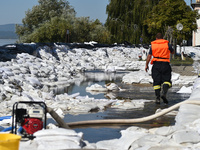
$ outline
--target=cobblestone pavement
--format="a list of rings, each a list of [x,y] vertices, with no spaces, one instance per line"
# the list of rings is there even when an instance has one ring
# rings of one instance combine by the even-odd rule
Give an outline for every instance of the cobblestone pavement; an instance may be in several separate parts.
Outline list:
[[[184,76],[194,76],[198,75],[196,71],[195,71],[193,66],[172,66],[172,72],[174,72]]]

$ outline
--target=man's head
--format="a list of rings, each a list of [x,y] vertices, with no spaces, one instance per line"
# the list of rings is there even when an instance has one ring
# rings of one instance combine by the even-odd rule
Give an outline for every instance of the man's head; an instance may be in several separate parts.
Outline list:
[[[157,33],[156,35],[156,39],[163,39],[163,37],[162,33]]]

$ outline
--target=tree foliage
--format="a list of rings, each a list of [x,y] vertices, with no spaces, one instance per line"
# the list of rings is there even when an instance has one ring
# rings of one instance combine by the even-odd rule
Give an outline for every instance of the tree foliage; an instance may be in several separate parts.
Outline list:
[[[160,32],[164,34],[168,31],[173,32],[174,37],[179,37],[179,36],[183,37],[187,40],[191,35],[192,31],[196,29],[196,18],[198,18],[197,12],[192,10],[189,6],[187,6],[184,0],[111,0],[107,7],[107,11],[108,17],[106,21],[106,25],[112,36],[112,40],[121,43],[125,41],[129,41],[131,43],[137,44],[141,43],[140,38],[143,37],[143,43],[150,43],[155,37],[155,33]],[[177,32],[176,27],[177,23],[182,23],[184,27],[181,34]]]
[[[72,40],[75,42],[77,42],[92,41],[90,40],[95,41],[102,43],[109,43],[109,35],[110,35],[106,28],[103,26],[102,25],[98,19],[94,21],[90,21],[89,18],[90,17],[80,17],[79,19],[78,17],[74,23],[74,29],[72,35],[73,35]]]
[[[190,38],[192,31],[197,29],[196,19],[198,18],[198,14],[197,11],[193,11],[189,6],[187,6],[184,0],[175,0],[177,1],[171,0],[163,0],[159,2],[159,4],[155,6],[149,14],[147,18],[144,22],[144,24],[148,26],[148,32],[154,34],[154,35],[158,32],[163,32],[161,33],[166,34],[171,30],[172,33],[175,38],[179,38],[180,36],[186,39]],[[176,26],[179,22],[180,23],[183,25],[183,29],[181,32],[177,31]]]
[[[28,10],[25,17],[22,21],[23,25],[16,25],[16,32],[20,38],[20,42],[66,42],[66,31],[69,30],[70,32],[70,42],[81,42],[94,40],[95,41],[103,43],[109,43],[109,33],[106,29],[98,20],[94,21],[90,21],[88,17],[84,17],[76,18],[76,13],[74,9],[70,6],[68,1],[64,0],[38,0],[39,5],[33,6],[32,10]]]
[[[72,28],[68,21],[62,18],[58,17],[52,17],[51,20],[42,24],[38,27],[31,33],[24,38],[26,38],[25,40],[29,42],[33,41],[36,42],[65,42],[66,36],[66,31],[71,29]]]
[[[66,31],[70,30],[70,42],[96,41],[100,43],[112,43],[116,42],[121,43],[127,41],[133,44],[137,44],[141,43],[140,39],[143,39],[142,43],[150,43],[154,38],[155,33],[159,32],[172,34],[176,38],[180,39],[180,37],[187,39],[191,36],[193,30],[197,29],[196,19],[199,17],[197,12],[192,10],[183,0],[111,0],[106,10],[107,15],[108,15],[105,26],[98,20],[92,20],[88,17],[83,17],[77,18],[74,8],[70,6],[68,0],[38,0],[39,5],[37,5],[27,11],[25,17],[22,21],[23,25],[16,25],[16,32],[19,36],[20,42],[66,42]],[[177,32],[176,25],[179,23],[183,24],[184,28],[181,32]]]
[[[133,43],[140,43],[140,37],[142,37],[145,43],[149,41],[148,36],[149,36],[147,30],[146,26],[143,25],[143,21],[146,19],[147,15],[152,9],[157,3],[158,5],[159,0],[110,0],[110,2],[108,6],[107,7],[107,11],[108,17],[106,23],[107,29],[111,32],[113,41],[119,42],[120,43],[126,41]]]

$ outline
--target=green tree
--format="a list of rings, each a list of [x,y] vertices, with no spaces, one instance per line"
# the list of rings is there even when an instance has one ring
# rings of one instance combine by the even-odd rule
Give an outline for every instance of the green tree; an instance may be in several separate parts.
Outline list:
[[[166,34],[170,31],[172,35],[176,38],[180,39],[180,37],[185,38],[183,39],[188,39],[191,37],[192,31],[197,29],[196,19],[199,17],[197,11],[193,11],[189,6],[187,6],[184,0],[175,0],[177,1],[171,0],[161,0],[158,5],[155,6],[149,14],[147,18],[144,22],[144,24],[148,26],[148,32],[154,35],[158,32],[163,32],[161,33]],[[177,31],[176,26],[179,22],[180,23],[183,25],[183,30],[180,32]],[[153,40],[156,37],[152,37]]]
[[[101,24],[99,20],[92,21],[88,17],[84,17],[76,18],[76,12],[69,4],[66,0],[38,0],[39,5],[33,7],[31,11],[30,8],[26,13],[26,17],[22,20],[23,24],[22,26],[16,24],[16,32],[20,38],[20,42],[66,42],[66,31],[69,30],[70,32],[69,38],[70,42],[77,42],[92,41],[90,40],[96,41],[100,43],[110,43],[110,35],[107,29]]]
[[[90,39],[89,32],[90,34],[91,28],[91,20],[90,22],[89,17],[79,17],[81,18],[77,18],[74,23],[74,29],[72,35],[73,41],[75,42],[79,42],[83,43],[85,41],[89,41]]]
[[[101,43],[110,43],[110,35],[106,28],[102,25],[98,19],[94,21],[92,21],[88,18],[90,17],[79,17],[81,18],[76,18],[76,19],[73,25],[73,30],[71,34],[72,41],[76,42],[80,42],[82,43],[86,41],[88,42],[91,41],[95,41]]]
[[[20,38],[21,42],[30,42],[30,38],[33,33],[36,34],[36,31],[34,30],[41,31],[41,28],[45,29],[44,28],[44,24],[48,25],[53,23],[53,22],[58,19],[52,19],[55,18],[63,18],[67,20],[68,24],[69,24],[75,19],[73,19],[75,16],[75,10],[68,4],[70,3],[65,0],[38,0],[39,5],[33,6],[32,10],[29,9],[26,13],[26,15],[24,19],[22,21],[23,25],[16,25],[16,32]],[[61,32],[65,32],[67,31],[63,31]],[[45,31],[42,32],[46,33]],[[42,35],[45,36],[47,35]]]
[[[110,33],[105,26],[102,25],[99,20],[95,20],[97,21],[93,22],[91,26],[92,30],[90,33],[90,36],[92,40],[100,43],[111,43],[110,38]]]
[[[158,4],[159,0],[110,0],[110,2],[106,10],[108,17],[106,21],[106,26],[110,32],[111,33],[113,42],[117,42],[122,43],[120,42],[128,41],[132,43],[136,43],[136,44],[140,43],[140,37],[142,36],[144,40],[144,42],[149,42],[148,34],[146,25],[144,27],[143,21],[146,19],[147,15],[152,9],[156,4]]]
[[[66,19],[58,17],[54,17],[48,22],[46,22],[42,24],[32,32],[32,33],[27,36],[26,37],[26,41],[30,42],[33,41],[37,43],[40,42],[65,42],[66,40],[66,31],[69,30],[71,31],[72,29],[72,27]]]

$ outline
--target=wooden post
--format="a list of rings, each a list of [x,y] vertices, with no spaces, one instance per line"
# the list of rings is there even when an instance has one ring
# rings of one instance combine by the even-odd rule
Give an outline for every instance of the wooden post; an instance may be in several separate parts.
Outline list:
[[[67,28],[66,34],[66,38],[65,42],[68,43],[69,43],[69,30]]]

